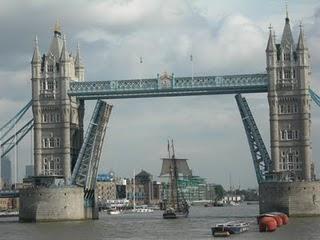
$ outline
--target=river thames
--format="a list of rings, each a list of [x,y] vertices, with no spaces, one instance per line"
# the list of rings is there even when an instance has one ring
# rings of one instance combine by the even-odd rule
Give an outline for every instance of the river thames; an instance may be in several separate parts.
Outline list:
[[[189,218],[180,219],[166,220],[162,219],[162,212],[158,211],[146,214],[132,214],[108,215],[104,212],[101,213],[99,220],[69,222],[45,223],[19,223],[17,218],[4,218],[0,219],[0,239],[7,240],[90,240],[115,239],[209,239],[213,239],[211,232],[211,226],[217,223],[233,220],[242,220],[250,222],[250,231],[237,235],[232,235],[230,239],[260,239],[267,240],[271,239],[278,240],[316,240],[320,239],[320,218],[289,218],[289,224],[278,229],[272,233],[259,233],[255,218],[258,213],[258,205],[244,205],[233,207],[213,207],[209,208],[201,207],[191,207]]]

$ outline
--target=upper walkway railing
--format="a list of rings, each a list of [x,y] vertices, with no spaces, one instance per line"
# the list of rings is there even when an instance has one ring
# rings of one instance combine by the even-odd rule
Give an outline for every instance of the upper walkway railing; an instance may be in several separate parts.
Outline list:
[[[103,81],[71,82],[70,85],[69,96],[75,96],[81,99],[96,99],[101,98],[105,99],[128,98],[155,97],[180,96],[197,95],[229,94],[248,93],[267,92],[268,88],[268,74],[252,74],[236,75],[214,76],[188,77],[179,77],[177,78],[172,75],[165,74],[153,79],[116,80],[108,81]]]

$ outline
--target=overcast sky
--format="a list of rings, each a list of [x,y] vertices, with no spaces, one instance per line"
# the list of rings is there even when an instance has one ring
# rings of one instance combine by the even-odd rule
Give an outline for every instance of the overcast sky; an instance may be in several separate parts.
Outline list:
[[[212,75],[265,72],[265,50],[268,38],[268,26],[272,24],[276,32],[277,41],[281,38],[285,15],[285,2],[278,0],[259,1],[255,0],[193,0],[67,0],[43,1],[33,0],[0,0],[0,126],[9,119],[31,98],[30,63],[32,55],[35,35],[38,35],[41,53],[46,53],[53,34],[53,26],[57,19],[61,22],[63,33],[66,34],[69,51],[74,53],[79,41],[86,70],[86,81],[127,79],[145,77],[156,77],[157,73],[172,72],[177,76],[191,76],[191,66],[189,56],[193,55],[195,75]],[[229,174],[233,184],[243,187],[253,187],[257,186],[252,160],[240,116],[233,95],[216,96],[115,100],[108,101],[114,106],[101,159],[100,172],[112,170],[121,176],[131,176],[134,168],[138,171],[143,168],[155,176],[159,175],[161,164],[160,158],[166,156],[166,142],[168,138],[174,138],[177,157],[187,157],[194,174],[204,177],[209,181],[229,186]],[[298,36],[299,22],[303,22],[312,62],[312,86],[320,94],[320,4],[318,0],[291,0],[289,4],[289,14],[295,41]],[[269,131],[267,94],[246,95],[264,140],[269,150]],[[312,106],[312,117],[313,154],[319,174],[320,149],[316,147],[320,144],[320,108]],[[30,163],[30,136],[19,145],[19,177],[24,175],[24,164]],[[86,118],[90,118],[94,101],[86,102]],[[138,62],[141,55],[143,59],[143,65]]]

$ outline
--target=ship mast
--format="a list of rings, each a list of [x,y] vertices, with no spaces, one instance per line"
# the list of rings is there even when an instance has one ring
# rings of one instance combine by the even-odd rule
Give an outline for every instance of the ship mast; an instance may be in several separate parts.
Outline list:
[[[172,180],[171,185],[172,183],[172,193],[174,196],[174,201],[175,199],[174,203],[173,201],[175,209],[180,210],[179,204],[178,187],[178,181],[177,183],[178,177],[177,164],[175,156],[175,152],[174,147],[173,140],[171,140],[172,154],[173,167],[172,172],[173,173]]]

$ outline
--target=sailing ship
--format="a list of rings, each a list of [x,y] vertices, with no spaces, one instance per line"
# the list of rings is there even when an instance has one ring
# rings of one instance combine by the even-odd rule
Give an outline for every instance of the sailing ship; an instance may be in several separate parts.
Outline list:
[[[162,158],[163,162],[160,176],[164,176],[169,175],[169,188],[168,201],[166,205],[166,208],[163,214],[163,218],[167,219],[171,219],[181,217],[187,217],[189,213],[189,206],[183,195],[182,191],[179,191],[178,181],[179,175],[188,176],[192,175],[191,169],[189,168],[187,163],[187,159],[176,158],[174,148],[173,141],[171,141],[171,152],[170,149],[170,143],[168,140],[168,158]]]

